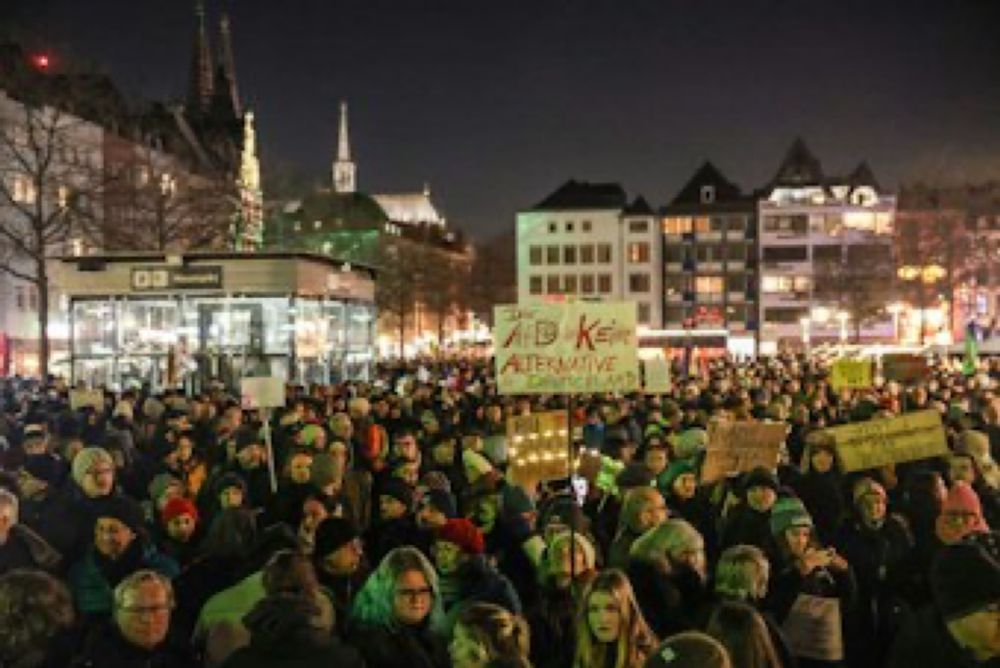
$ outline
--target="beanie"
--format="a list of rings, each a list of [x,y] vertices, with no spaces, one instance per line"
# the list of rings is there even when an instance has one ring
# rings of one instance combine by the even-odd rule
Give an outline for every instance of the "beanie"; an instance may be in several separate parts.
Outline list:
[[[176,517],[184,515],[190,517],[197,523],[199,516],[197,507],[190,499],[183,497],[174,497],[166,503],[161,513],[163,522],[168,523]]]
[[[409,511],[413,506],[415,492],[413,488],[403,480],[393,477],[386,477],[380,484],[378,488],[378,495],[391,497],[397,500],[405,506]]]
[[[248,490],[246,482],[240,474],[233,472],[227,472],[220,477],[213,485],[214,494],[217,496],[230,487],[238,487],[246,498]]]
[[[343,546],[359,537],[359,533],[351,521],[340,517],[329,517],[320,522],[315,531],[314,548],[313,554],[319,559],[325,558]]]
[[[785,497],[777,500],[771,510],[770,517],[770,526],[772,535],[781,536],[789,529],[795,527],[804,527],[813,528],[812,518],[800,500],[793,497]]]
[[[437,530],[436,535],[437,540],[450,542],[458,546],[465,554],[482,554],[485,548],[484,539],[480,530],[470,521],[464,518],[449,519],[449,520]]]
[[[662,493],[669,494],[675,481],[682,475],[689,473],[696,474],[696,468],[692,463],[686,460],[679,460],[674,462],[665,470],[660,479],[659,484]]]
[[[440,512],[448,519],[454,518],[458,516],[456,502],[452,494],[447,491],[436,489],[430,489],[421,496],[421,505],[424,507],[429,507]]]
[[[708,436],[706,430],[699,428],[690,428],[678,435],[675,440],[674,447],[674,451],[676,456],[681,459],[686,459],[693,458],[706,449],[708,441]]]
[[[776,475],[767,468],[759,466],[754,468],[747,474],[743,488],[747,491],[755,487],[766,487],[771,489],[777,493],[780,487],[779,481]]]
[[[114,469],[114,462],[111,456],[105,449],[97,447],[88,447],[79,451],[72,461],[72,478],[78,485],[82,486],[84,478],[91,469],[97,464],[106,464]]]
[[[957,542],[969,534],[989,531],[989,527],[984,517],[980,500],[977,493],[966,482],[958,481],[953,484],[945,499],[935,525],[937,537],[946,544]],[[956,525],[950,520],[955,516],[973,516],[972,521],[967,521]]]
[[[865,497],[873,494],[879,496],[883,499],[887,499],[886,491],[882,485],[869,477],[862,477],[855,482],[852,492],[852,498],[855,506]]]
[[[981,609],[1000,600],[1000,564],[979,545],[965,541],[942,547],[931,568],[930,583],[935,603],[945,621],[954,620]]]
[[[95,500],[93,517],[97,519],[102,518],[111,518],[116,519],[136,533],[144,533],[144,514],[140,505],[129,498],[119,494],[113,494],[108,496]]]

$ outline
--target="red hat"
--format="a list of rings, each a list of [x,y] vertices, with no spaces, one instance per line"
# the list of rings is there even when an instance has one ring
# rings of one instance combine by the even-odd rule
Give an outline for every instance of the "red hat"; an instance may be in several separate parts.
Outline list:
[[[164,523],[168,523],[176,517],[183,515],[190,516],[197,523],[199,516],[197,507],[191,500],[184,497],[174,497],[167,502],[162,511],[162,519]]]
[[[482,554],[485,548],[484,539],[481,531],[467,518],[450,519],[441,527],[437,531],[437,539],[450,542],[460,547],[463,552],[469,554]]]

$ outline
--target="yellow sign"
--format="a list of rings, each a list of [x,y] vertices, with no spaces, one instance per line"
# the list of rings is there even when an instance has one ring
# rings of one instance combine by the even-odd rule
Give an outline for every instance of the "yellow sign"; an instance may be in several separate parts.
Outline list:
[[[832,388],[836,391],[844,389],[861,389],[870,388],[873,383],[872,364],[871,360],[859,360],[842,358],[834,361],[832,366],[830,380]]]
[[[787,435],[788,427],[784,422],[727,421],[717,420],[709,424],[708,434],[709,440],[701,473],[701,482],[712,482],[733,475],[750,471],[760,465],[772,470],[777,466],[780,449]]]
[[[91,407],[98,411],[102,411],[105,406],[105,399],[103,391],[98,389],[74,389],[69,391],[70,409],[75,411],[85,407]]]
[[[669,393],[671,389],[670,376],[670,363],[663,357],[658,356],[642,361],[643,370],[644,390],[645,394],[664,394]]]
[[[564,410],[559,410],[507,418],[508,458],[507,479],[528,489],[533,489],[537,482],[568,477],[569,455],[568,413]]]
[[[637,355],[636,308],[634,303],[580,303],[527,305],[503,305],[495,307],[494,345],[499,393],[504,394],[590,393],[601,392],[630,392],[640,389],[639,365]]]
[[[833,427],[825,431],[833,440],[843,472],[851,472],[877,468],[888,464],[918,460],[948,454],[946,434],[939,414],[933,410],[924,410],[889,419],[879,419]]]

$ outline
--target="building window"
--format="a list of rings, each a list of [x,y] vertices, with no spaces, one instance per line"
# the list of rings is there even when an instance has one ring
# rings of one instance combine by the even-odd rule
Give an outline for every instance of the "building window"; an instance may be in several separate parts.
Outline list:
[[[807,248],[804,246],[771,246],[763,249],[763,259],[764,263],[803,262],[807,260]]]
[[[637,305],[637,320],[639,324],[649,324],[651,320],[651,311],[650,304],[645,302],[639,302]]]
[[[715,190],[714,186],[710,185],[705,185],[701,187],[701,202],[705,204],[709,204],[715,202]]]
[[[692,220],[690,217],[668,217],[663,219],[662,230],[664,234],[678,235],[693,232]]]
[[[765,232],[778,233],[796,235],[804,235],[808,233],[808,216],[804,215],[787,215],[785,216],[765,216],[764,221],[763,228]]]
[[[25,311],[27,302],[25,291],[26,291],[25,286],[19,285],[15,287],[15,292],[16,306],[18,311]]]
[[[678,244],[673,244],[669,245],[666,245],[664,251],[665,256],[664,260],[668,263],[679,263],[683,262],[685,253],[684,252],[684,247]]]
[[[541,246],[531,246],[529,249],[529,265],[534,266],[538,266],[542,264],[542,260],[543,254]]]
[[[582,221],[582,231],[586,233],[588,233],[592,231],[592,225],[591,221],[587,220],[583,220],[585,221]]]
[[[629,231],[632,233],[648,233],[649,225],[648,221],[643,220],[641,221],[630,221],[629,226]]]
[[[726,275],[726,290],[731,293],[736,292],[743,293],[746,288],[746,276],[742,273],[735,273]]]
[[[580,289],[581,294],[593,294],[595,285],[594,276],[589,274],[581,276],[580,284],[581,290]]]
[[[580,246],[580,264],[593,264],[595,255],[595,250],[593,244],[585,244]]]
[[[572,221],[567,221],[565,224],[565,232],[568,233],[573,233],[574,231],[574,222]]]
[[[563,263],[566,265],[575,265],[577,258],[577,250],[576,246],[568,245],[563,247]]]
[[[729,244],[727,250],[727,256],[730,261],[746,261],[746,245],[741,243],[736,243],[734,244]]]
[[[747,307],[744,305],[734,305],[727,308],[727,320],[733,322],[746,323]]]
[[[843,259],[842,249],[840,245],[819,245],[813,247],[813,261],[825,263],[831,262],[840,263]]]
[[[683,274],[672,274],[664,277],[664,291],[667,296],[674,295],[679,295],[685,292],[690,292],[692,288],[692,276]]]
[[[28,307],[30,311],[37,312],[38,310],[38,292],[35,286],[29,286],[27,291],[28,293]]]
[[[664,322],[677,325],[683,322],[685,318],[686,310],[682,305],[678,307],[667,307],[664,312]]]
[[[697,245],[695,248],[695,256],[698,262],[722,262],[724,259],[723,246],[707,245]]]
[[[537,275],[529,276],[529,293],[532,295],[538,295],[542,294],[542,277]]]
[[[607,264],[612,262],[612,248],[611,244],[603,243],[598,245],[597,248],[598,258],[597,256],[598,263]]]
[[[743,218],[738,216],[732,216],[727,219],[727,230],[730,232],[745,232],[745,223]]]
[[[720,276],[699,276],[695,278],[695,291],[700,295],[720,295],[723,291],[723,278]]]
[[[809,277],[805,276],[779,276],[769,275],[762,278],[762,291],[766,293],[808,293],[811,287],[811,281]]]
[[[764,309],[764,320],[773,323],[799,323],[808,313],[807,309],[795,307],[777,307]]]
[[[650,260],[650,244],[647,242],[633,242],[628,244],[628,257],[630,263],[648,263]]]
[[[551,265],[559,265],[560,261],[560,246],[552,245],[554,246],[546,246],[546,264]]]
[[[629,291],[642,293],[649,292],[651,285],[650,277],[648,273],[631,273],[629,276]]]
[[[711,227],[710,218],[706,216],[699,216],[692,219],[692,223],[693,231],[697,233],[707,233],[712,231]]]
[[[566,294],[577,294],[577,275],[565,275],[563,278],[563,292]]]
[[[547,279],[546,292],[549,294],[560,294],[559,275],[550,275],[546,277]]]
[[[549,234],[553,234],[557,233],[558,229],[558,224],[555,222],[549,222],[548,226]]]
[[[612,276],[609,274],[600,274],[598,277],[598,292],[601,294],[610,294],[612,291]]]
[[[22,176],[15,176],[13,180],[12,199],[16,202],[24,204],[32,204],[35,202],[36,194],[35,186],[33,182],[30,178]]]

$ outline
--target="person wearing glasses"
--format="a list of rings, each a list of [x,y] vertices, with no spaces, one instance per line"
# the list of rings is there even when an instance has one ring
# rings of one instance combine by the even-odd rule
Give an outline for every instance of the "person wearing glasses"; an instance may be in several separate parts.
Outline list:
[[[111,622],[95,628],[88,636],[73,663],[73,668],[139,668],[150,666],[161,668],[178,668],[196,665],[192,657],[178,644],[169,639],[172,612],[174,605],[174,593],[169,579],[156,571],[144,569],[134,572],[119,583],[114,592],[114,608]]]
[[[351,609],[350,630],[346,637],[361,653],[368,668],[447,668],[449,664],[446,639],[444,632],[444,616],[437,576],[432,565],[418,549],[407,546],[394,549],[386,555],[358,593]]]

